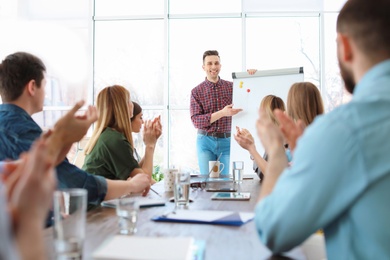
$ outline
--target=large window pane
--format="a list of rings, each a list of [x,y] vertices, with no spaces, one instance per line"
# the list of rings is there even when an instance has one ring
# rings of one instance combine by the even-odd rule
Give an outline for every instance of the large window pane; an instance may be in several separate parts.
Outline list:
[[[351,95],[345,90],[343,82],[340,75],[339,67],[337,58],[336,31],[336,22],[338,14],[334,13],[335,14],[325,14],[324,19],[324,33],[325,37],[324,42],[324,51],[323,49],[325,60],[324,58],[325,65],[324,69],[325,73],[325,87],[322,93],[327,105],[326,107],[326,111],[330,111],[341,104],[348,102],[351,98]]]
[[[91,65],[87,49],[90,44],[85,24],[81,22],[81,27],[72,26],[51,22],[32,21],[26,22],[14,22],[0,23],[0,30],[2,37],[2,41],[0,41],[0,53],[1,59],[12,53],[19,51],[23,51],[31,53],[42,59],[46,66],[47,70],[47,82],[44,109],[55,107],[66,107],[71,106],[77,101],[83,99],[87,99],[88,91],[92,91],[88,79]],[[51,126],[54,120],[36,120],[41,127]]]
[[[143,1],[135,0],[95,0],[95,16],[120,16],[143,15],[162,15],[164,12],[164,0],[141,0]]]
[[[218,50],[221,58],[222,69],[220,75],[224,80],[232,80],[232,72],[242,70],[242,60],[241,20],[236,18],[217,18],[213,19],[178,19],[170,20],[169,51],[169,90],[170,104],[184,106],[189,109],[191,89],[200,83],[205,79],[205,73],[202,68],[203,63],[202,58],[204,51],[209,50]]]
[[[163,91],[164,51],[163,20],[136,20],[132,21],[104,21],[96,22],[95,39],[95,92],[109,85],[118,84],[122,85],[129,89],[133,98],[137,100],[143,105],[163,105]]]
[[[347,0],[323,0],[324,11],[334,11],[338,12],[343,6]]]
[[[196,171],[199,169],[198,165],[196,149],[196,141],[197,133],[191,122],[189,110],[175,110],[170,112],[170,134],[169,157],[170,165],[177,167],[185,167],[194,171]]]
[[[271,1],[267,0],[243,0],[244,12],[268,12],[272,11],[277,12],[284,11],[282,12],[301,11],[299,12],[306,11],[320,11],[322,7],[322,2],[326,0],[293,0],[295,1],[287,0],[275,0]]]
[[[241,13],[241,0],[211,0],[213,1],[207,0],[169,0],[169,12],[172,14],[189,14],[222,13]]]
[[[19,1],[12,0],[18,3],[18,11],[20,15],[28,19],[39,19],[37,20],[46,19],[64,19],[68,20],[73,19],[87,19],[90,13],[90,2],[85,0],[84,1],[76,0],[17,0]]]
[[[0,1],[0,21],[8,19],[15,19],[15,17],[17,17],[18,4],[17,1],[1,0]]]
[[[320,73],[319,50],[319,17],[262,17],[260,18],[248,18],[246,23],[247,25],[247,67],[260,69],[263,70],[296,67],[304,67],[305,80],[310,81],[319,86]]]

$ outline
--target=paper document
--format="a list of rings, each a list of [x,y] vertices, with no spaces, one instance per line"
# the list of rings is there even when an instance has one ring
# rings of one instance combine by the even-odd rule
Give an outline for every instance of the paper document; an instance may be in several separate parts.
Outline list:
[[[191,237],[147,237],[125,236],[117,235],[106,240],[93,254],[93,258],[97,260],[176,260],[191,260],[193,255],[194,239]]]
[[[152,218],[153,221],[169,222],[198,223],[207,224],[215,224],[224,225],[239,226],[244,224],[248,222],[254,218],[254,213],[250,212],[221,211],[199,210],[177,210],[169,214],[165,214]]]

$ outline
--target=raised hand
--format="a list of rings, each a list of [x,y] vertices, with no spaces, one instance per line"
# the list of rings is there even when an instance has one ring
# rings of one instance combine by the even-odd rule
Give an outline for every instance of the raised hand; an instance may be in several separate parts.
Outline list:
[[[91,124],[95,122],[98,118],[98,113],[95,107],[89,106],[86,112],[82,115],[75,115],[78,110],[84,105],[84,101],[78,101],[72,109],[61,118],[57,122],[54,126],[53,130],[57,135],[61,135],[64,144],[71,144],[80,140],[87,132]]]
[[[272,153],[275,149],[279,150],[279,149],[283,148],[284,142],[284,138],[282,133],[278,126],[275,125],[267,115],[266,117],[266,113],[264,110],[260,110],[260,116],[256,123],[257,131],[259,137],[267,153]]]
[[[247,150],[256,149],[255,146],[254,139],[250,132],[247,129],[243,128],[240,129],[240,128],[236,126],[236,131],[237,131],[234,137],[238,144],[243,148]]]
[[[274,112],[275,116],[278,120],[279,121],[280,129],[284,136],[284,137],[289,145],[289,149],[290,148],[292,152],[295,149],[297,141],[302,134],[303,134],[305,127],[305,125],[301,119],[296,122],[283,112],[283,111],[276,109]]]
[[[258,69],[248,69],[247,72],[251,75],[255,74],[257,70]]]
[[[146,146],[151,145],[155,145],[157,141],[157,137],[158,133],[157,133],[152,120],[145,120],[143,128],[143,139],[144,143]]]
[[[52,193],[55,187],[56,181],[53,162],[48,155],[48,148],[43,139],[40,139],[34,143],[29,152],[21,155],[21,159],[18,161],[17,166],[4,183],[6,184],[8,193],[9,209],[11,210],[15,227],[16,229],[20,225],[26,224],[31,221],[37,221],[40,228],[47,215],[51,203]]]
[[[83,105],[85,101],[79,101],[71,110],[58,120],[53,129],[48,131],[48,132],[42,136],[47,139],[52,139],[51,144],[56,143],[57,147],[49,147],[49,150],[51,150],[51,154],[56,156],[56,164],[60,163],[64,159],[70,148],[73,143],[78,141],[85,136],[91,124],[96,121],[98,117],[98,113],[95,107],[89,106],[86,112],[82,115],[76,115],[76,113]]]
[[[153,127],[153,131],[155,134],[157,140],[161,135],[162,133],[162,131],[161,116],[157,116],[159,117],[154,118],[152,122]]]
[[[13,238],[20,254],[20,259],[45,259],[46,252],[45,249],[43,224],[52,202],[52,194],[55,188],[56,180],[53,161],[49,155],[49,151],[44,139],[42,138],[35,142],[29,152],[22,154],[18,163],[12,166],[17,166],[13,170],[4,183],[7,188],[7,195],[8,209],[12,220]],[[32,247],[32,241],[34,242]]]

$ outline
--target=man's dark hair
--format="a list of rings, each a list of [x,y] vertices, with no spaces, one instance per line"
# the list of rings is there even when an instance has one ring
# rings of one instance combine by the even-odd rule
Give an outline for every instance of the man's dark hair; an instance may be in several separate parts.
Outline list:
[[[218,56],[219,58],[219,54],[217,50],[208,50],[204,52],[203,57],[203,63],[205,60],[206,56]]]
[[[357,45],[359,49],[371,57],[376,58],[384,55],[388,57],[390,56],[390,0],[348,0],[340,12],[337,21],[337,32],[344,34],[352,38]]]
[[[37,57],[31,54],[23,52],[16,52],[16,53],[8,55],[2,62],[0,65],[0,94],[2,98],[3,102],[9,102],[15,100],[21,96],[27,83],[32,80],[34,80],[39,88],[43,79],[46,68],[42,61]]]

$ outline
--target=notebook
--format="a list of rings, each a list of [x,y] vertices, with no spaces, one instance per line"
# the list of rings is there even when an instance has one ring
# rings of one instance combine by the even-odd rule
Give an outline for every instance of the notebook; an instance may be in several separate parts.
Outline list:
[[[106,240],[93,254],[93,258],[96,260],[160,260],[189,260],[193,259],[194,251],[194,239],[191,237],[146,237],[124,236],[117,235]]]

